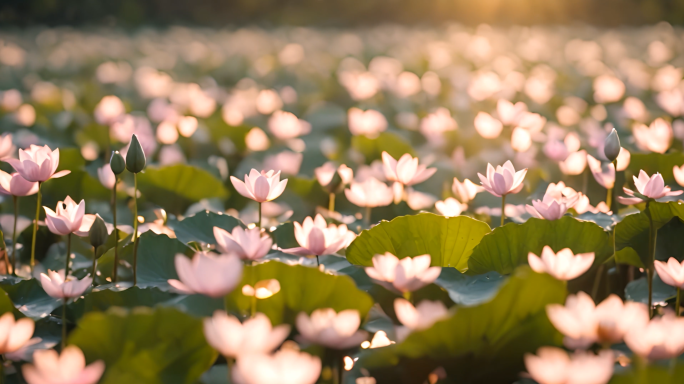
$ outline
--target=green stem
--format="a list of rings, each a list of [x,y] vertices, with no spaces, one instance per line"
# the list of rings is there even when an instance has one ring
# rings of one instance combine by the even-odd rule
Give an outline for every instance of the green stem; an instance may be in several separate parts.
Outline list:
[[[608,188],[607,190],[606,203],[609,208],[610,208],[612,204],[612,200],[613,188]]]
[[[12,238],[12,259],[11,257],[12,274],[16,277],[16,250],[17,232],[18,210],[18,197],[13,195],[14,215],[13,229]]]
[[[259,229],[261,229],[262,217],[262,204],[260,201],[258,204],[258,220],[257,225]]]
[[[94,288],[96,284],[95,280],[96,280],[97,257],[97,248],[93,246],[93,254],[92,273],[92,285]]]
[[[62,352],[64,350],[66,346],[67,330],[66,309],[67,303],[67,298],[63,298],[62,315],[62,333],[61,348]]]
[[[343,369],[340,363],[340,357],[335,354],[332,370],[332,374],[333,384],[340,384],[341,382],[340,378],[342,374],[339,372]]]
[[[505,208],[506,194],[502,195],[501,215],[501,226],[503,226],[505,221]]]
[[[610,210],[614,212],[617,212],[617,202],[615,201],[613,201],[613,205],[609,204],[607,204]],[[617,182],[617,168],[618,162],[616,158],[612,163],[614,167],[615,171],[615,182]],[[612,198],[612,193],[611,195],[611,200]]]
[[[366,210],[365,216],[364,218],[366,223],[366,227],[370,229],[371,221],[371,213],[372,207],[368,206],[367,205]]]
[[[604,265],[602,263],[597,270],[597,271],[593,285],[592,290],[592,295],[591,295],[595,302],[597,302],[598,297],[597,297],[600,284],[600,283],[604,269]]]
[[[70,232],[67,236],[67,242],[66,257],[65,268],[64,281],[67,281],[67,279],[69,275],[69,271],[71,244],[71,239],[72,235]]]
[[[316,254],[317,267],[320,266],[319,256],[317,255]]]
[[[332,191],[329,195],[329,204],[328,209],[330,212],[334,212],[335,208],[335,193],[333,192]]]
[[[32,245],[30,262],[30,266],[31,276],[33,276],[33,272],[35,264],[35,256],[36,240],[39,218],[40,214],[42,194],[41,193],[41,188],[42,182],[38,182],[37,203],[36,208],[36,212],[32,236]]]
[[[646,207],[645,211],[649,220],[649,256],[647,270],[648,285],[649,295],[648,303],[649,309],[649,314],[652,319],[653,315],[652,296],[653,286],[654,264],[655,257],[656,241],[657,233],[653,221],[650,210],[650,201],[646,203]]]
[[[138,240],[137,242],[138,234],[138,218],[137,195],[138,190],[137,185],[137,173],[134,173],[134,222],[133,245],[133,286],[137,286],[137,254]]]
[[[678,286],[677,291],[675,305],[675,312],[677,317],[681,316],[680,315],[680,306],[681,292],[681,288],[679,287]]]
[[[118,245],[119,239],[118,235],[117,220],[116,194],[117,185],[118,181],[118,176],[115,176],[115,183],[113,187],[112,200],[112,204],[113,222],[115,239],[114,254],[114,261],[112,275],[112,282],[117,283],[118,269],[119,260],[118,249]]]
[[[405,292],[403,294],[404,299],[405,299],[410,302],[412,302],[412,293],[409,291]]]

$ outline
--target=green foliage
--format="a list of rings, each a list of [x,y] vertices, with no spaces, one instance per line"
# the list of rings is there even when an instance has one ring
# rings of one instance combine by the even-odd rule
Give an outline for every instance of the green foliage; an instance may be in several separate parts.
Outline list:
[[[649,176],[657,172],[661,173],[666,184],[670,184],[675,183],[673,172],[673,167],[684,164],[684,153],[678,152],[672,152],[667,154],[653,153],[644,154],[640,153],[632,154],[628,168],[634,175],[638,176],[641,169],[644,170]]]
[[[239,219],[225,214],[206,211],[201,211],[192,216],[181,219],[183,220],[170,219],[166,224],[173,229],[178,239],[182,242],[187,244],[192,241],[208,244],[216,244],[216,240],[213,233],[213,228],[218,227],[230,232],[237,226],[246,227]]]
[[[397,134],[390,132],[382,132],[378,137],[372,139],[362,135],[352,137],[351,146],[363,154],[367,160],[381,159],[381,155],[384,150],[396,159],[406,153],[413,155],[416,154],[409,142]]]

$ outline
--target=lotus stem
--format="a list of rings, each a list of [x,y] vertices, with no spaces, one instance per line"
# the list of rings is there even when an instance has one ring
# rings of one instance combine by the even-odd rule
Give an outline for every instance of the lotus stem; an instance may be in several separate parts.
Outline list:
[[[13,195],[14,218],[13,224],[12,241],[12,259],[11,257],[12,274],[16,277],[16,248],[17,232],[18,210],[18,197]]]
[[[258,220],[257,225],[259,229],[261,229],[262,217],[262,204],[260,201],[258,204]]]
[[[604,269],[604,264],[602,264],[598,267],[597,271],[593,285],[592,289],[592,293],[591,295],[595,302],[598,301],[597,298],[600,283]]]
[[[67,236],[67,243],[66,256],[65,269],[64,280],[66,281],[68,277],[69,273],[69,269],[71,249],[71,238],[72,234],[70,232]]]
[[[366,227],[370,229],[371,223],[371,211],[372,207],[368,206],[367,205],[366,210],[365,217]]]
[[[654,266],[657,233],[654,225],[650,210],[650,201],[646,203],[646,207],[645,211],[647,216],[649,220],[649,256],[647,270],[649,296],[648,298],[649,314],[651,318],[653,317],[652,294],[653,288]]]
[[[408,291],[407,292],[403,292],[403,296],[407,301],[412,302],[412,292]]]
[[[137,263],[138,231],[138,218],[137,195],[138,190],[137,185],[137,173],[134,173],[134,222],[133,245],[133,286],[137,286]]]
[[[66,346],[67,330],[66,309],[67,303],[67,297],[63,298],[62,315],[62,331],[61,348],[62,352],[64,350]]]
[[[612,202],[613,188],[608,188],[607,190],[606,203],[609,208],[612,206]]]
[[[93,248],[93,255],[92,274],[92,285],[94,288],[96,284],[95,280],[96,278],[97,258],[97,249],[94,245]]]
[[[329,195],[329,202],[328,209],[330,212],[334,212],[335,208],[335,193],[333,192],[332,191]]]
[[[677,291],[675,305],[675,312],[677,317],[680,317],[680,306],[681,292],[681,288],[679,287],[677,287]]]
[[[617,170],[618,162],[617,157],[612,163],[614,167],[615,171],[615,176],[617,182]],[[617,203],[613,201],[613,205],[615,205],[615,207],[613,206],[609,203],[607,203],[608,206],[611,211],[616,211],[617,209]],[[612,198],[612,193],[611,195],[611,200]]]
[[[115,175],[115,182],[112,191],[112,204],[113,222],[115,239],[114,254],[114,261],[112,275],[112,282],[117,283],[118,269],[119,260],[118,249],[118,245],[119,239],[118,235],[117,220],[116,194],[116,190],[118,181],[118,176]]]
[[[335,353],[332,369],[332,376],[333,384],[341,384],[342,368],[340,359],[344,359],[336,354]]]
[[[319,255],[316,255],[317,267],[321,265],[320,264]]]
[[[505,221],[505,208],[506,194],[505,194],[503,195],[502,195],[501,214],[501,224],[499,225],[503,226]]]
[[[42,182],[38,182],[37,200],[35,220],[34,223],[32,237],[32,243],[30,263],[30,270],[32,276],[33,274],[35,263],[35,258],[36,238],[40,212],[42,195],[41,190]]]

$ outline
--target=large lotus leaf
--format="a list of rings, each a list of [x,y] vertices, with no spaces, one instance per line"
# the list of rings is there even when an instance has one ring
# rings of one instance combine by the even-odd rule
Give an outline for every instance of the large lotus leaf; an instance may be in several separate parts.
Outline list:
[[[421,213],[416,215],[398,217],[388,222],[384,221],[369,230],[365,230],[351,243],[346,252],[347,259],[354,264],[370,266],[374,255],[389,252],[400,258],[427,254],[431,254],[433,266],[453,267],[462,271],[468,268],[468,260],[474,248],[490,230],[488,225],[480,221],[464,216],[460,216],[448,218],[430,213]]]
[[[218,227],[227,230],[229,233],[234,227],[239,226],[246,227],[240,220],[232,216],[220,213],[205,211],[201,211],[192,216],[181,219],[183,220],[169,219],[167,225],[174,230],[178,240],[186,244],[192,241],[208,244],[217,244],[213,232],[213,227]]]
[[[228,191],[220,180],[207,171],[197,167],[185,164],[178,164],[164,167],[149,167],[142,173],[138,174],[138,186],[142,195],[146,200],[154,203],[176,214],[181,214],[193,203],[210,198],[228,198]]]
[[[477,305],[488,301],[494,297],[503,283],[506,281],[506,277],[496,272],[489,272],[481,275],[473,276],[463,274],[453,268],[443,268],[441,273],[435,284],[447,290],[451,300],[458,304],[468,306]]]
[[[395,133],[389,132],[382,132],[378,137],[372,139],[365,136],[354,136],[351,141],[351,146],[363,154],[367,160],[373,160],[380,159],[383,151],[385,151],[395,158],[398,158],[407,153],[414,155],[414,151],[410,144],[407,140]]]
[[[673,172],[673,166],[680,166],[684,164],[684,153],[678,152],[672,152],[667,154],[654,153],[644,154],[632,154],[628,168],[634,175],[638,175],[640,170],[644,170],[649,176],[657,172],[661,173],[666,184],[675,183]]]
[[[55,299],[47,295],[43,289],[40,283],[37,279],[26,280],[8,277],[0,281],[0,285],[7,294],[18,310],[26,316],[35,320],[46,317],[55,309],[61,306],[61,300]]]
[[[533,218],[521,224],[510,223],[495,229],[489,234],[483,237],[481,242],[474,249],[468,263],[468,273],[473,274],[480,274],[493,271],[503,274],[509,274],[519,265],[527,263],[528,256],[530,252],[540,256],[543,247],[549,245],[555,253],[564,248],[570,248],[575,254],[579,253],[594,252],[596,259],[595,264],[602,263],[612,255],[612,240],[610,234],[593,222],[579,220],[569,216],[557,220],[551,221]]]
[[[157,308],[153,310],[145,307],[139,307],[129,311],[119,308],[113,308],[106,312],[92,312],[85,315],[69,338],[69,343],[77,346],[82,349],[88,362],[103,360],[106,365],[106,371],[100,383],[105,384],[135,383],[156,384],[193,384],[215,361],[217,354],[205,341],[201,320],[171,308]]]
[[[270,261],[252,266],[246,266],[243,271],[243,281],[238,287],[248,284],[254,286],[256,282],[268,279],[277,279],[281,287],[281,291],[268,298],[256,300],[256,311],[266,313],[274,324],[286,322],[291,323],[299,312],[309,313],[318,308],[332,308],[338,311],[349,309],[357,309],[363,319],[373,304],[370,296],[357,288],[353,280],[347,276],[339,276],[321,272],[319,269],[300,265],[289,265],[275,261]],[[226,297],[226,309],[245,315],[250,313],[253,298],[243,295],[239,287]]]
[[[132,287],[125,289],[121,289],[110,285],[102,287],[97,287],[91,292],[87,294],[83,298],[68,305],[68,317],[70,321],[75,322],[89,312],[98,311],[103,312],[112,307],[132,308],[141,306],[152,307],[169,300],[173,299],[176,295],[172,293],[162,291],[156,288],[146,288]]]
[[[646,276],[629,282],[625,288],[625,299],[638,302],[648,303],[648,281]],[[654,303],[665,302],[676,297],[676,288],[668,285],[663,282],[657,274],[655,274],[653,280],[653,294],[652,299]]]
[[[3,313],[11,312],[16,313],[16,310],[8,294],[1,287],[0,290],[0,315],[5,314]]]
[[[362,360],[358,363],[371,369],[371,373],[378,379],[378,383],[395,383],[418,384],[425,380],[412,379],[410,373],[416,362],[428,367],[443,366],[447,371],[447,377],[458,378],[458,383],[496,383],[513,382],[524,369],[523,359],[524,353],[535,352],[539,346],[560,344],[561,336],[548,320],[545,309],[548,304],[563,302],[566,296],[565,284],[546,274],[537,274],[525,265],[516,270],[491,301],[473,307],[458,307],[447,319],[437,322],[429,329],[412,333],[405,340],[386,352],[381,351],[376,357],[372,351],[366,361]]]

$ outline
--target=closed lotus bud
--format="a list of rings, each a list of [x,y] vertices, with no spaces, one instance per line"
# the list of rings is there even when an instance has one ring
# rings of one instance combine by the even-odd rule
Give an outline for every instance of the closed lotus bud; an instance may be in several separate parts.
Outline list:
[[[90,229],[89,234],[89,238],[90,242],[93,247],[97,248],[104,244],[107,240],[108,235],[108,231],[105,223],[103,219],[97,213],[95,219]]]
[[[617,132],[614,127],[611,133],[606,137],[604,144],[604,153],[607,159],[612,162],[617,158],[620,152],[621,146],[619,138]]]
[[[144,169],[146,164],[146,160],[144,152],[138,140],[137,135],[132,135],[130,144],[126,158],[126,167],[130,172],[135,173],[139,173]]]
[[[126,163],[124,158],[120,153],[119,151],[113,151],[110,160],[110,165],[112,172],[116,175],[123,173],[126,168]]]

